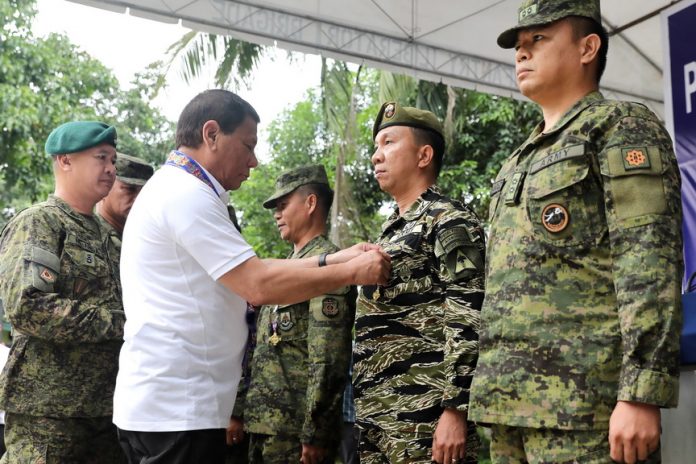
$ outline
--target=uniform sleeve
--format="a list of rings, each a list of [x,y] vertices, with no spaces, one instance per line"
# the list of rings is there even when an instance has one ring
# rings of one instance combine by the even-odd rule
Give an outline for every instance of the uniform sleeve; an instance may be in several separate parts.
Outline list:
[[[332,294],[322,295],[309,301],[309,320],[307,338],[308,342],[308,381],[305,418],[301,436],[301,442],[327,448],[336,444],[340,439],[339,428],[342,422],[342,399],[351,357],[352,345],[352,330],[355,314],[356,291],[354,287],[348,287]]]
[[[32,210],[22,214],[10,223],[4,231],[0,240],[0,293],[4,302],[6,315],[14,330],[23,334],[59,343],[97,342],[122,339],[125,318],[120,301],[114,292],[109,292],[110,298],[97,297],[105,292],[92,292],[83,300],[70,299],[57,291],[63,286],[65,277],[61,272],[61,255],[63,238],[60,231],[53,230],[46,217],[40,210]]]
[[[458,210],[452,210],[441,214],[436,230],[435,245],[435,254],[441,282],[445,285],[444,320],[445,341],[444,362],[447,386],[443,392],[441,406],[466,411],[468,407],[470,387],[478,356],[478,333],[480,325],[480,310],[483,299],[485,248],[483,231],[477,221],[466,212]]]
[[[622,342],[622,363],[617,400],[641,402],[666,407],[676,406],[678,394],[678,358],[681,323],[680,289],[683,265],[682,255],[680,180],[677,164],[668,134],[653,116],[625,117],[608,132],[607,142],[598,155],[604,188],[605,213],[607,221]]]

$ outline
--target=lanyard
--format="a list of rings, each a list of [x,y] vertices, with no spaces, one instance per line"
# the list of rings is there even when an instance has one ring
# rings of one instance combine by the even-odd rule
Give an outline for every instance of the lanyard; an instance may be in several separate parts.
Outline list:
[[[180,151],[175,150],[170,153],[164,165],[168,165],[180,168],[199,179],[210,187],[215,192],[216,196],[219,196],[218,192],[210,179],[204,170],[196,161]]]

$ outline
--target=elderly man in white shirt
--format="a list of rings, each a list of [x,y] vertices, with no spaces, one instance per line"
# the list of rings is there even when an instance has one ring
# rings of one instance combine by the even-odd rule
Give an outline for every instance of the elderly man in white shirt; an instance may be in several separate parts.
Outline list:
[[[114,422],[119,430],[119,439],[130,463],[224,463],[225,431],[233,406],[247,334],[245,311],[247,301],[255,305],[296,303],[345,285],[386,283],[390,270],[389,257],[375,246],[360,244],[332,255],[296,260],[260,260],[232,224],[227,213],[227,191],[237,189],[257,164],[255,150],[259,118],[253,107],[232,92],[211,89],[196,96],[184,109],[177,124],[176,150],[143,188],[131,211],[124,232],[121,265],[124,307],[127,319],[114,400]]]

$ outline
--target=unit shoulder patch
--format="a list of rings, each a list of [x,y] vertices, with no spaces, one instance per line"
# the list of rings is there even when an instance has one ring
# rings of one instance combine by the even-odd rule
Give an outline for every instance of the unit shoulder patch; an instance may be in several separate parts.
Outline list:
[[[646,147],[634,147],[632,148],[626,148],[622,149],[622,156],[624,164],[624,168],[627,170],[642,169],[649,169],[651,166]]]

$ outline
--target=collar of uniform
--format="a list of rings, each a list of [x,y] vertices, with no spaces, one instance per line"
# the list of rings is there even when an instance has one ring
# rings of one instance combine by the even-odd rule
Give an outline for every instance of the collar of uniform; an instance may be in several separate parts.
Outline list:
[[[310,254],[312,250],[323,243],[326,239],[322,234],[311,239],[307,244],[305,244],[298,252],[290,254],[292,259],[297,259],[302,258]]]
[[[121,236],[111,223],[110,223],[102,216],[98,213],[95,213],[95,217],[107,233],[109,235],[114,235],[119,238],[123,238]]]
[[[382,226],[382,230],[385,231],[395,223],[402,219],[406,221],[411,221],[419,218],[428,208],[430,204],[434,201],[434,197],[441,195],[441,194],[437,186],[432,185],[426,189],[419,197],[408,209],[403,215],[399,215],[398,205],[393,212]]]
[[[584,110],[592,104],[604,99],[603,95],[598,91],[593,91],[581,99],[572,106],[550,130],[542,134],[544,136],[548,136],[556,133],[563,129],[567,125]]]
[[[47,200],[47,204],[53,206],[57,207],[73,218],[83,223],[88,222],[93,223],[93,221],[89,221],[89,219],[94,219],[94,216],[85,215],[78,212],[72,208],[69,204],[59,197],[52,194],[50,194]]]
[[[583,111],[589,106],[596,102],[604,99],[603,95],[598,91],[593,91],[574,104],[562,117],[549,132],[543,132],[543,121],[538,124],[527,139],[510,157],[514,157],[525,151],[528,146],[539,142],[549,136],[553,135],[561,130]]]

